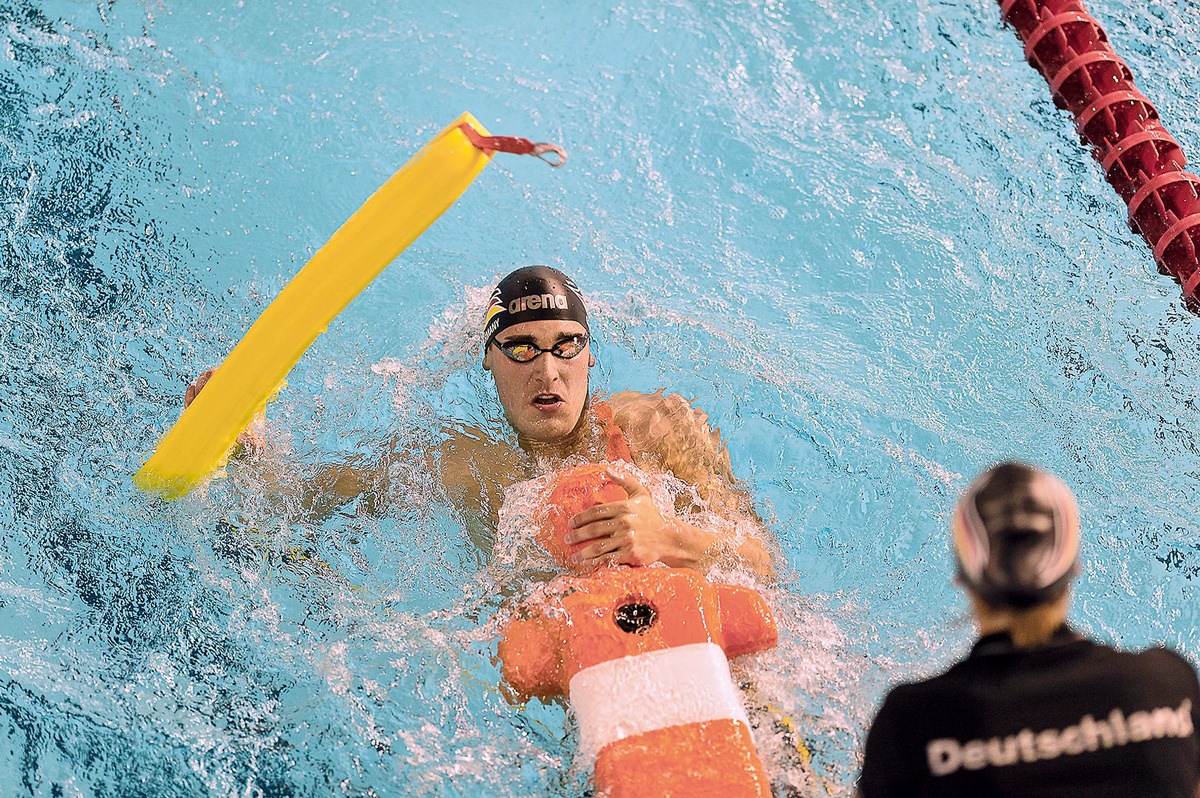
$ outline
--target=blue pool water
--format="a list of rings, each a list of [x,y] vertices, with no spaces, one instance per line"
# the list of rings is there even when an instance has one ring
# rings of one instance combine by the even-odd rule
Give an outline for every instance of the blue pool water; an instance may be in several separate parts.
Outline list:
[[[506,701],[494,661],[497,569],[469,540],[420,455],[443,426],[500,427],[498,405],[477,362],[474,309],[497,274],[531,261],[572,272],[595,306],[599,388],[678,391],[711,414],[787,561],[773,600],[781,622],[781,647],[743,666],[763,698],[796,720],[813,755],[815,782],[790,772],[771,729],[758,730],[774,779],[813,795],[850,795],[862,731],[888,684],[942,667],[965,648],[972,633],[950,575],[945,522],[956,494],[980,468],[1013,455],[1047,465],[1077,489],[1085,522],[1086,564],[1073,610],[1081,628],[1126,646],[1167,643],[1198,660],[1197,403],[1200,325],[1123,219],[1124,210],[989,0],[537,4],[468,4],[412,10],[390,2],[0,1],[0,781],[9,795],[573,795],[585,789],[563,708]],[[528,159],[498,156],[464,197],[335,321],[291,375],[268,420],[302,477],[322,464],[356,462],[397,441],[396,502],[380,517],[347,507],[322,522],[235,489],[236,475],[171,506],[138,494],[129,478],[177,416],[185,384],[224,356],[268,302],[337,226],[427,139],[465,109],[495,132],[558,142],[571,156],[561,171]],[[1194,0],[1096,0],[1090,6],[1186,151],[1200,154],[1200,40]]]

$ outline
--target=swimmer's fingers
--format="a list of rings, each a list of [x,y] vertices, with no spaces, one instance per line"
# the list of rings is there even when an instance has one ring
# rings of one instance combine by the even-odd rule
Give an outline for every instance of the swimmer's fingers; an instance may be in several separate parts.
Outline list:
[[[632,538],[630,533],[621,533],[598,539],[574,554],[573,558],[576,562],[589,567],[594,567],[608,563],[625,562],[632,549]]]
[[[613,519],[636,513],[638,508],[646,501],[653,502],[652,495],[635,477],[625,477],[608,469],[607,475],[625,490],[629,499],[594,506],[572,517],[568,525],[573,529],[578,529],[598,521]]]
[[[649,491],[636,477],[632,476],[627,477],[611,469],[606,469],[607,475],[625,490],[631,500],[643,496],[650,497],[651,495]]]
[[[635,523],[640,529],[648,522],[656,526],[662,522],[662,516],[651,493],[636,477],[631,476],[627,477],[608,469],[607,474],[624,489],[628,496],[627,500],[611,503],[610,507],[619,508],[620,513],[637,519]]]
[[[625,501],[619,501],[594,506],[572,517],[569,522],[569,526],[573,529],[580,529],[596,522],[615,519],[629,512]]]
[[[619,517],[617,518],[595,521],[570,531],[564,537],[564,541],[570,545],[574,545],[611,538],[622,535],[626,535],[632,531],[633,525],[627,517]]]
[[[247,429],[240,433],[236,440],[238,446],[234,449],[233,457],[237,458],[256,452],[263,447],[265,440],[264,426],[266,421],[264,415],[261,411],[255,415]],[[191,405],[210,380],[217,369],[213,367],[201,372],[185,391],[184,402],[185,409]]]
[[[217,368],[211,368],[202,372],[188,387],[185,392],[184,401],[185,408],[189,406],[211,378]]]
[[[610,548],[610,540],[606,540],[589,545],[573,555],[573,560],[583,566],[589,568],[594,567],[607,559],[615,553],[615,549]]]

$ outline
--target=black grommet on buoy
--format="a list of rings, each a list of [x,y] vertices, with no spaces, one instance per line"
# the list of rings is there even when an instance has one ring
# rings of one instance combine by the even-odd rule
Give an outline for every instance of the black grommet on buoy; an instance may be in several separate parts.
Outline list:
[[[657,613],[654,607],[646,603],[633,602],[625,604],[617,608],[614,612],[614,621],[619,628],[626,633],[643,634],[657,621]]]

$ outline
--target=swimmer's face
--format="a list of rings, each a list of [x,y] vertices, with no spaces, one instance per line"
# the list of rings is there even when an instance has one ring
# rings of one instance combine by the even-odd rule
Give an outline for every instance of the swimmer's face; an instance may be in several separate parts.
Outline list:
[[[568,359],[556,357],[548,352],[538,355],[530,362],[515,362],[499,351],[495,344],[529,343],[541,349],[549,349],[576,336],[586,336],[586,329],[579,322],[560,320],[545,320],[520,323],[504,329],[488,347],[483,362],[484,368],[492,373],[507,420],[521,436],[540,443],[554,443],[565,440],[575,429],[583,413],[588,393],[588,370],[594,363],[589,344],[575,357]]]

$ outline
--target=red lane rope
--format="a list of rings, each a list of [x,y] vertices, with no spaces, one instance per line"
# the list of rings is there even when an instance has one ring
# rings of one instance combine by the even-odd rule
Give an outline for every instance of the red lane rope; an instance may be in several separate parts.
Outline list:
[[[1170,275],[1182,286],[1188,306],[1200,312],[1200,178],[1183,170],[1186,160],[1178,143],[1164,128],[1152,103],[1138,90],[1128,66],[1115,53],[1102,26],[1087,11],[1081,0],[999,0],[1002,17],[1012,26],[1023,43],[1025,59],[1049,82],[1055,102],[1075,115],[1077,129],[1103,167],[1107,179],[1129,207],[1130,224],[1147,241],[1162,273]]]
[[[468,123],[464,122],[459,125],[459,129],[464,133],[473,146],[488,153],[501,152],[520,155],[532,155],[541,159],[553,167],[561,167],[567,160],[566,152],[556,145],[548,143],[536,143],[524,138],[508,136],[483,136]]]

